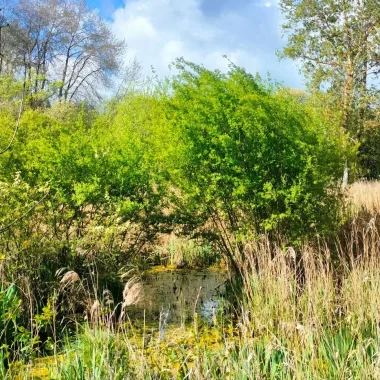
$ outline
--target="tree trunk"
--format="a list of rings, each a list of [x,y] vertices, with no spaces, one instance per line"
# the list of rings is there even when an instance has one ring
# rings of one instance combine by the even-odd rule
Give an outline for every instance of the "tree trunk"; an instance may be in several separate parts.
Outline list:
[[[343,176],[342,181],[342,190],[343,190],[347,187],[348,183],[349,170],[348,169],[348,163],[346,159],[344,166]]]
[[[351,115],[352,99],[352,93],[354,80],[354,76],[351,61],[349,64],[349,68],[347,69],[346,80],[344,88],[343,112],[343,128],[345,133],[348,133],[349,131]]]
[[[360,141],[362,133],[363,133],[365,125],[367,109],[367,81],[368,63],[367,40],[368,36],[365,35],[366,40],[365,41],[365,46],[364,48],[365,54],[362,73],[360,95],[360,101],[359,122],[357,136],[358,140]]]
[[[352,95],[353,89],[354,77],[351,60],[349,60],[349,64],[346,73],[346,80],[344,88],[343,112],[343,128],[346,135],[349,131],[349,129],[351,122]],[[349,172],[347,159],[344,166],[342,182],[342,190],[347,186],[348,182]]]
[[[59,92],[58,95],[59,101],[61,101],[63,96],[65,83],[66,79],[67,72],[69,63],[69,58],[70,50],[67,51],[67,53],[64,68],[62,74],[61,82],[62,82],[59,88]],[[66,97],[65,95],[65,99],[66,101]]]

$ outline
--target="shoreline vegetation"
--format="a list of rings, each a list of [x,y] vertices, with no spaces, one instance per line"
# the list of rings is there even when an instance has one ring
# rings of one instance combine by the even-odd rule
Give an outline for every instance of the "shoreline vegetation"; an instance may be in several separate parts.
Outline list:
[[[380,370],[379,353],[379,331],[380,305],[378,301],[380,286],[380,222],[376,206],[380,200],[380,182],[357,182],[348,189],[347,205],[351,218],[342,228],[341,239],[333,244],[324,240],[295,249],[271,242],[265,237],[246,244],[246,261],[240,265],[243,295],[234,301],[228,314],[223,309],[217,310],[211,321],[202,320],[195,311],[189,323],[165,326],[163,334],[158,323],[130,320],[127,315],[115,317],[115,307],[109,293],[99,299],[87,288],[92,304],[92,315],[87,322],[74,322],[72,328],[59,337],[54,337],[45,359],[36,357],[28,363],[15,362],[1,368],[3,379],[120,379],[225,378],[254,379],[258,377],[279,378],[377,378]],[[56,323],[56,305],[50,304],[35,319],[41,330]],[[80,279],[72,275],[63,277],[73,293]],[[13,305],[20,305],[17,296]],[[2,293],[2,306],[4,309],[4,293]],[[7,298],[12,298],[8,288]],[[34,348],[41,343],[36,340]],[[167,270],[159,266],[158,271]]]
[[[305,75],[305,89],[295,89],[241,68],[234,60],[248,58],[242,49],[231,59],[225,56],[225,70],[215,70],[179,57],[170,64],[170,76],[161,79],[152,67],[152,76],[144,76],[139,61],[125,62],[128,42],[117,39],[109,23],[85,0],[6,0],[0,15],[0,380],[73,380],[344,379],[380,379],[380,96],[378,80],[380,73],[380,0],[285,0],[253,6],[251,10],[282,11],[282,30],[287,40],[279,56],[296,60]],[[184,5],[184,11],[201,16],[200,0]],[[165,45],[165,53],[187,49],[176,41]],[[143,18],[130,26],[144,29],[151,24]],[[228,39],[227,44],[242,47],[241,42]],[[129,8],[143,9],[137,0]],[[270,40],[255,38],[261,44]],[[172,6],[168,0],[159,5]]]
[[[43,108],[26,108],[20,120],[19,130],[10,150],[1,155],[0,192],[1,213],[0,256],[0,376],[5,379],[52,378],[71,379],[274,378],[376,377],[378,366],[377,304],[379,248],[379,182],[356,182],[344,193],[341,186],[342,171],[347,162],[352,177],[362,171],[356,160],[358,148],[343,131],[334,106],[324,104],[325,94],[300,95],[254,76],[231,63],[229,73],[216,72],[180,59],[176,61],[178,75],[148,91],[132,91],[110,102],[104,110],[62,102]],[[171,324],[168,309],[159,310],[153,327],[143,311],[133,320],[133,308],[143,296],[143,276],[154,264],[182,270],[220,265],[229,275],[224,298],[211,312],[211,318],[203,318],[196,306],[202,295],[193,289],[195,304],[180,309],[181,325]],[[1,111],[5,121],[14,117],[8,104]],[[187,295],[178,291],[178,299]]]

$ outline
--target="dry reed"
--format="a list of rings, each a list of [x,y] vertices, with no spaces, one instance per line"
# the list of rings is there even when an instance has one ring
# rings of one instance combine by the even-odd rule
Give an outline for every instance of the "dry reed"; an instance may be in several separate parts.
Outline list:
[[[356,212],[363,210],[372,215],[380,213],[380,181],[368,181],[362,180],[354,183],[349,187],[347,195],[348,201],[353,207]]]

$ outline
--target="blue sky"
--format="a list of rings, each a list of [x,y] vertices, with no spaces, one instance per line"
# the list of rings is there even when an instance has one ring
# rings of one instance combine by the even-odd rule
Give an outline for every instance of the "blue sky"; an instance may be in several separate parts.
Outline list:
[[[281,35],[282,16],[277,5],[277,0],[87,0],[90,5],[99,10],[100,14],[109,21],[116,36],[125,40],[128,46],[127,61],[135,58],[141,62],[144,72],[149,73],[152,66],[159,75],[169,74],[168,66],[176,57],[181,56],[188,60],[204,64],[207,68],[226,70],[228,62],[221,56],[227,55],[230,60],[253,73],[257,72],[265,76],[269,71],[272,78],[283,82],[286,86],[304,88],[304,82],[295,63],[289,60],[279,61],[274,52],[286,44]]]

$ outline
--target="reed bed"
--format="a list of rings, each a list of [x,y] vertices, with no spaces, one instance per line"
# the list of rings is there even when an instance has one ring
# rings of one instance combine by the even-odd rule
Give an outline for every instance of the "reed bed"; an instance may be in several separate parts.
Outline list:
[[[372,215],[364,223],[357,214],[334,241],[314,240],[297,249],[287,245],[280,239],[274,242],[265,237],[244,243],[244,251],[236,249],[236,257],[239,269],[240,286],[235,287],[238,297],[231,297],[228,312],[222,308],[216,312],[212,322],[201,321],[195,311],[192,324],[180,327],[168,326],[164,335],[157,326],[146,326],[142,321],[138,326],[128,318],[128,306],[124,299],[121,315],[116,316],[114,307],[110,307],[110,295],[97,300],[97,312],[84,324],[78,325],[75,333],[56,343],[56,353],[46,365],[47,379],[299,379],[379,379],[380,375],[380,232],[377,214],[380,209],[380,184],[361,182],[352,186],[348,191],[354,210],[364,210]],[[31,366],[0,368],[3,379],[30,379],[38,368]],[[79,280],[74,274],[66,272],[61,281],[72,285],[69,279]],[[130,289],[134,284],[137,277],[132,277]],[[123,297],[128,298],[128,288]],[[367,200],[366,193],[371,193]]]
[[[347,195],[348,197],[348,202],[353,208],[357,212],[363,210],[372,215],[380,213],[380,181],[370,181],[362,180],[354,183],[349,187]]]

